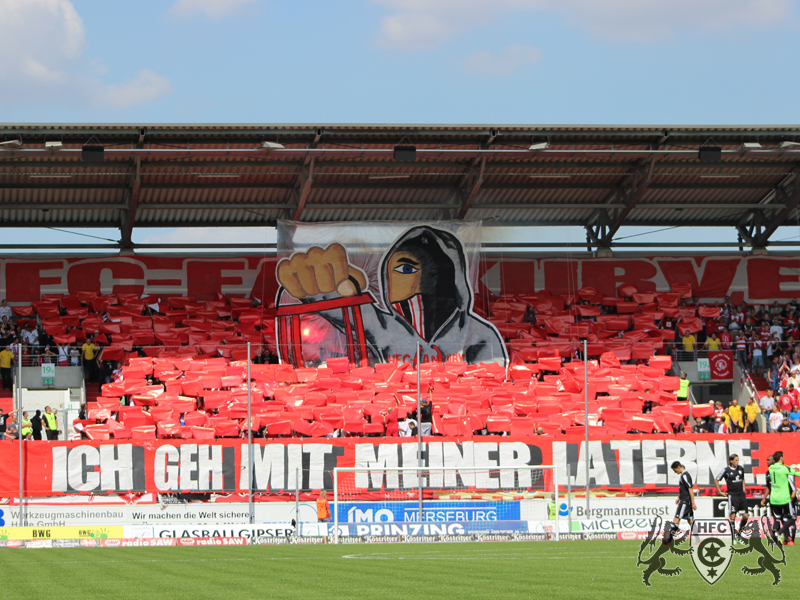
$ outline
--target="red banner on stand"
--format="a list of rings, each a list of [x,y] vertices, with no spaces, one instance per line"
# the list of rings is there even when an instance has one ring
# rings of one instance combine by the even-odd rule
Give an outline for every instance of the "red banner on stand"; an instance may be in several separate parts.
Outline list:
[[[710,367],[710,378],[717,380],[728,380],[733,378],[733,353],[730,351],[709,351],[708,355]]]
[[[235,494],[247,489],[248,454],[246,441],[235,439],[201,442],[164,439],[144,442],[26,442],[23,446],[25,454],[25,496],[44,497],[52,495],[207,492]],[[674,460],[682,461],[699,487],[713,487],[715,475],[727,464],[727,455],[738,454],[745,471],[748,485],[762,481],[767,467],[766,457],[781,449],[786,453],[786,464],[800,463],[800,450],[792,434],[749,434],[594,435],[588,445],[592,488],[651,489],[678,485],[669,467]],[[333,470],[337,467],[376,468],[417,466],[416,440],[397,438],[358,438],[255,440],[253,451],[253,489],[266,499],[293,498],[298,483],[305,490],[333,489]],[[458,469],[556,465],[563,486],[568,473],[574,485],[582,483],[586,447],[583,435],[528,436],[425,437],[422,445],[426,466]],[[0,497],[18,497],[19,443],[0,441]],[[392,497],[407,495],[407,490],[393,488],[379,477],[354,491],[359,495],[388,494]],[[638,421],[652,428],[653,419],[642,416]],[[301,472],[302,482],[296,481],[296,474]],[[451,486],[458,486],[454,476]]]

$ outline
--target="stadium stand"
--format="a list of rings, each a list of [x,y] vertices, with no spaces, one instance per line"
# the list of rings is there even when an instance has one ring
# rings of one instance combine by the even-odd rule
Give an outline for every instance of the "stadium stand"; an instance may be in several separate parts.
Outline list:
[[[93,291],[68,295],[47,295],[28,306],[13,306],[19,324],[41,324],[43,344],[79,346],[89,339],[100,347],[99,361],[120,364],[113,381],[98,386],[88,383],[84,418],[78,421],[88,439],[210,439],[245,435],[247,427],[247,341],[257,362],[251,365],[252,431],[258,437],[384,436],[394,408],[399,419],[415,417],[417,401],[415,366],[409,363],[387,363],[368,367],[351,365],[346,357],[332,358],[321,368],[264,363],[268,348],[275,348],[274,310],[254,305],[250,299],[219,297],[214,301],[198,302],[192,297],[141,298],[134,294],[101,295]],[[690,305],[691,287],[678,285],[669,293],[641,294],[631,285],[620,287],[620,298],[605,297],[588,287],[573,295],[536,294],[500,297],[486,305],[485,315],[505,337],[512,361],[508,369],[497,364],[423,363],[420,375],[426,401],[432,402],[432,434],[462,437],[484,434],[531,435],[583,432],[585,399],[588,395],[590,427],[592,434],[671,433],[681,430],[689,415],[689,403],[677,401],[678,378],[668,374],[673,364],[669,346],[677,333],[702,329],[701,318],[718,319],[721,308]],[[582,340],[588,341],[588,390],[583,390]],[[693,416],[711,416],[712,406],[693,406]],[[665,317],[676,329],[661,329]]]

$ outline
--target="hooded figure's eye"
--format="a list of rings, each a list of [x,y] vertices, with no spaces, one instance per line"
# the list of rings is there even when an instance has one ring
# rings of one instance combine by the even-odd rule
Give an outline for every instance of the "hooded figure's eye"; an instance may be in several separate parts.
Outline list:
[[[419,271],[419,269],[411,265],[407,264],[403,264],[398,266],[393,269],[396,272],[403,274],[411,274],[415,273]]]

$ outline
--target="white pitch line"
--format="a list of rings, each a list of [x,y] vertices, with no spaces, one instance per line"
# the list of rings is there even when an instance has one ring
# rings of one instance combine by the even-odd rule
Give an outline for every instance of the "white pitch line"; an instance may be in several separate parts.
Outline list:
[[[242,558],[199,559],[151,559],[80,561],[42,561],[43,563],[52,565],[61,564],[104,564],[127,563],[180,563],[231,562],[284,561],[298,561],[319,560],[330,561],[331,557],[264,557]],[[508,558],[508,554],[484,555],[471,557],[467,556],[445,556],[431,557],[383,554],[369,555],[354,555],[342,555],[341,559],[376,560],[458,560],[462,561],[479,560],[485,560],[487,556],[497,556],[501,558]],[[518,556],[526,560],[563,560],[577,557],[585,559],[608,559],[594,554],[585,554],[572,553],[563,555],[531,556]],[[1,561],[6,564],[22,564],[22,562],[10,561]],[[635,559],[636,555],[627,557],[618,557],[622,559]]]

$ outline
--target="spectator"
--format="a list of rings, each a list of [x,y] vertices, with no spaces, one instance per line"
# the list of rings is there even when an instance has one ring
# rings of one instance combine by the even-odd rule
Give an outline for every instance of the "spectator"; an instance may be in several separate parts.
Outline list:
[[[766,343],[758,337],[754,336],[752,338],[752,353],[751,370],[755,373],[762,373],[764,369],[764,357],[763,355]]]
[[[782,338],[783,334],[782,320],[779,316],[775,316],[773,320],[770,328],[769,329],[770,334],[778,341]]]
[[[37,410],[34,416],[31,420],[32,436],[34,440],[42,440],[42,433],[43,425],[42,421],[41,410]]]
[[[320,493],[320,495],[316,501],[318,522],[331,522],[331,513],[326,491],[323,489]]]
[[[38,343],[39,337],[38,332],[38,328],[32,328],[30,324],[27,324],[21,336],[23,341],[29,348],[30,353],[34,354],[38,354]]]
[[[96,355],[98,351],[98,347],[90,340],[87,340],[83,345],[81,349],[84,366],[84,377],[91,382],[97,382],[98,378],[98,367],[96,361]]]
[[[398,427],[398,418],[399,414],[397,408],[392,407],[387,410],[380,413],[383,417],[385,426],[385,435],[388,437],[393,437],[398,436],[399,432]]]
[[[793,398],[784,390],[784,392],[779,398],[777,403],[779,410],[783,413],[787,415],[792,409],[793,402]]]
[[[721,401],[715,401],[715,413],[714,432],[719,433],[722,427],[725,422],[726,413],[726,409],[722,405]]]
[[[722,414],[722,421],[720,425],[718,433],[727,434],[732,432],[732,421],[728,412],[730,407],[725,407]]]
[[[767,389],[765,395],[762,396],[760,400],[760,406],[761,410],[765,413],[771,412],[772,408],[775,404],[774,392],[770,389]]]
[[[0,301],[0,319],[5,318],[11,321],[13,318],[13,312],[11,308],[7,304],[6,298]]]
[[[744,426],[743,413],[742,409],[735,400],[732,400],[728,407],[728,414],[730,418],[731,433],[738,433],[744,431]]]
[[[681,372],[680,387],[677,393],[677,401],[687,401],[690,397],[690,384],[687,373]]]
[[[755,398],[751,396],[748,400],[748,402],[744,409],[744,416],[745,426],[744,431],[748,433],[757,433],[759,430],[757,420],[758,416],[761,411],[758,405],[755,401]]]
[[[22,415],[21,432],[23,438],[27,438],[28,434],[32,435],[32,430],[31,421],[29,418],[27,411],[23,411]]]
[[[783,420],[783,415],[779,410],[777,405],[774,405],[771,410],[768,416],[768,427],[771,432],[776,432],[780,426]]]
[[[46,406],[44,416],[45,429],[47,440],[58,440],[58,426],[56,412],[51,410],[51,406]]]
[[[730,329],[725,328],[719,337],[720,339],[721,348],[724,350],[729,350],[732,348],[733,338],[729,330]]]
[[[721,346],[721,342],[717,335],[716,331],[714,331],[709,338],[708,337],[703,345],[703,349],[709,351],[716,351],[720,350]]]
[[[69,345],[68,348],[70,364],[72,366],[80,366],[81,349],[76,345]]]
[[[774,357],[770,364],[767,376],[770,385],[773,392],[777,394],[779,389],[780,379],[780,362],[778,357]]]
[[[3,440],[5,438],[6,430],[6,425],[9,418],[13,413],[13,411],[7,413],[3,413],[0,409],[0,440]]]
[[[56,365],[64,367],[69,366],[69,349],[67,345],[63,344],[57,344],[58,361]]]
[[[19,438],[16,424],[10,423],[7,427],[5,437],[4,439],[9,440],[16,440]]]
[[[523,318],[523,322],[529,323],[532,325],[536,325],[536,316],[534,308],[532,306],[528,306],[526,310],[525,314]]]
[[[410,437],[410,425],[411,419],[407,418],[408,417],[398,418],[398,429],[400,437]]]
[[[735,343],[737,361],[745,368],[748,366],[748,352],[749,334],[746,332],[741,332],[737,337]]]
[[[2,378],[3,389],[11,390],[13,387],[13,367],[15,360],[13,352],[6,345],[0,353],[0,375]]]
[[[687,331],[682,338],[683,350],[688,353],[694,353],[696,341],[696,338],[692,332]]]
[[[432,429],[432,396],[433,390],[430,386],[428,389],[429,395],[428,399],[423,401],[423,405],[421,407],[421,424],[420,424],[422,436],[430,436]]]
[[[46,345],[42,353],[41,360],[41,364],[54,364],[57,358],[49,345]]]
[[[536,431],[536,434],[539,435],[545,435],[545,431],[543,427],[541,426],[539,426]]]
[[[794,431],[793,426],[789,422],[789,417],[784,416],[780,426],[776,429],[778,433],[790,433]]]

